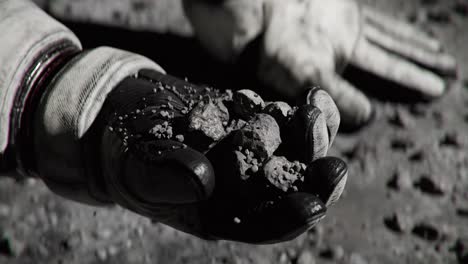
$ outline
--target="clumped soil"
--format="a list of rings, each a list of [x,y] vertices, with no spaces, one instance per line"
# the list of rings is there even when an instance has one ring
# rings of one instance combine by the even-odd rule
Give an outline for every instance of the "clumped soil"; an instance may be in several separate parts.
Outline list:
[[[345,158],[349,166],[348,183],[342,198],[334,207],[329,209],[327,217],[313,229],[293,241],[267,246],[258,246],[224,241],[214,242],[203,241],[159,224],[153,224],[148,220],[120,208],[95,208],[65,200],[53,194],[39,180],[16,181],[8,177],[0,178],[0,263],[297,263],[468,263],[468,133],[468,81],[462,77],[468,75],[468,19],[465,1],[419,0],[361,0],[402,19],[409,19],[440,37],[449,50],[457,57],[460,67],[460,75],[443,98],[429,104],[408,105],[397,102],[374,101],[377,110],[376,121],[356,133],[338,135],[330,154]]]

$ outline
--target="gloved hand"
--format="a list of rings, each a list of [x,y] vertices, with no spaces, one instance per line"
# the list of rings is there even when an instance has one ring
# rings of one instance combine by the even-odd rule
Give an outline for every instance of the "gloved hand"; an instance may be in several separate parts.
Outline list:
[[[445,73],[453,73],[456,67],[454,58],[444,52],[438,41],[408,24],[393,18],[387,17],[372,9],[349,0],[222,0],[218,1],[198,0],[184,0],[184,8],[201,43],[219,59],[228,62],[235,62],[244,50],[255,41],[259,42],[258,55],[259,62],[256,68],[258,78],[284,96],[295,97],[311,84],[317,85],[328,91],[338,106],[344,123],[354,126],[362,125],[370,119],[372,110],[370,100],[360,91],[339,75],[347,64],[351,64],[361,69],[420,93],[422,98],[434,98],[443,94],[445,87],[443,79],[428,68]]]
[[[344,187],[347,176],[346,164],[338,158],[324,157],[338,129],[339,119],[338,110],[326,92],[316,89],[309,92],[302,103],[306,103],[280,121],[283,144],[277,152],[292,160],[296,159],[309,165],[297,190],[293,192],[266,190],[262,187],[268,183],[263,179],[261,161],[249,180],[242,179],[237,170],[234,138],[235,132],[229,132],[229,123],[237,125],[232,104],[236,105],[240,99],[209,88],[199,87],[155,71],[143,70],[133,77],[126,78],[109,94],[92,130],[103,131],[101,142],[93,145],[100,147],[103,172],[109,193],[113,200],[127,208],[154,220],[206,239],[224,239],[255,243],[271,243],[292,239],[313,226],[325,216],[327,206],[332,205],[339,197]],[[229,113],[229,121],[220,126],[219,113]],[[264,109],[254,107],[251,114],[268,111]],[[305,141],[297,141],[297,137],[306,137]],[[225,133],[220,140],[216,136]]]
[[[346,164],[337,158],[325,157],[338,129],[339,114],[335,105],[326,92],[316,89],[309,91],[295,111],[280,103],[275,105],[251,104],[243,97],[232,99],[212,89],[197,87],[168,76],[160,66],[145,57],[113,48],[103,47],[83,52],[79,40],[65,27],[52,19],[28,1],[8,0],[0,3],[0,32],[7,33],[8,38],[0,44],[0,58],[6,63],[0,64],[0,99],[0,160],[2,170],[15,168],[32,176],[40,177],[52,191],[69,199],[92,204],[117,204],[183,231],[208,239],[228,239],[254,243],[267,243],[290,239],[303,232],[323,218],[327,207],[333,204],[340,196],[347,178]],[[246,123],[250,129],[239,134],[242,123],[259,116],[270,121],[267,126],[263,123]],[[255,164],[246,147],[244,154],[236,152],[245,144],[251,144],[253,152],[262,154]],[[240,168],[233,156],[243,157],[241,166],[251,166],[241,173],[234,173]],[[273,153],[297,162],[291,163],[279,157],[272,164],[269,159]],[[240,111],[229,118],[228,111],[233,106]],[[274,116],[265,115],[257,114],[264,111]],[[227,107],[221,107],[222,100],[226,101]],[[257,95],[252,102],[260,102]],[[260,177],[261,171],[269,177]],[[228,134],[228,129],[238,132]],[[210,142],[203,134],[214,140]],[[233,118],[239,119],[232,125]]]
[[[314,89],[305,94],[299,108],[291,108],[284,103],[264,104],[252,104],[238,92],[232,96],[209,88],[196,86],[169,76],[155,63],[141,56],[115,49],[102,47],[75,55],[51,80],[44,90],[32,88],[36,93],[24,108],[14,146],[24,170],[41,178],[52,191],[66,198],[95,205],[116,204],[159,222],[206,239],[224,239],[255,243],[271,243],[291,239],[309,229],[325,216],[326,211],[340,196],[347,178],[346,164],[338,158],[325,157],[338,129],[339,113],[331,98],[323,90]],[[262,117],[271,123],[249,123],[257,117]],[[273,159],[272,155],[285,156],[291,163],[282,158]],[[261,101],[260,96],[254,96],[256,102]],[[240,166],[250,167],[241,172]],[[242,154],[237,147],[244,147]]]

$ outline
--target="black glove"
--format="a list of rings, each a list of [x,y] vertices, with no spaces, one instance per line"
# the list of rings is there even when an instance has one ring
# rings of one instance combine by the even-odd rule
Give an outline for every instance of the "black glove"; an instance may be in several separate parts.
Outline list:
[[[322,90],[312,90],[306,97],[309,103],[286,113],[269,103],[264,109],[261,104],[246,104],[242,93],[230,94],[203,87],[199,87],[155,71],[143,70],[138,75],[126,78],[109,94],[97,120],[95,131],[102,131],[100,141],[95,144],[100,147],[105,185],[113,201],[131,210],[178,229],[206,239],[224,239],[255,243],[270,243],[292,239],[313,226],[326,215],[326,207],[338,199],[346,181],[347,173],[346,163],[336,157],[324,157],[336,133],[339,115],[331,98]],[[280,124],[282,143],[274,154],[306,163],[308,167],[295,170],[304,177],[285,192],[273,186],[264,175],[264,165],[273,158],[258,158],[258,166],[242,175],[239,171],[238,156],[239,127],[250,126],[241,120],[254,119],[260,111],[274,115]],[[219,122],[226,118],[226,112],[230,116],[220,127]],[[245,106],[245,111],[239,110],[238,106]]]

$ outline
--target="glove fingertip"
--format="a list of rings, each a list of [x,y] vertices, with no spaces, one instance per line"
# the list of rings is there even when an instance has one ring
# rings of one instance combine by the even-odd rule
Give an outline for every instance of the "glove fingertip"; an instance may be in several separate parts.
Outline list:
[[[333,205],[340,197],[346,184],[348,175],[348,169],[346,163],[341,159],[334,157],[324,157],[313,162],[308,166],[304,183],[304,188],[308,191],[318,194],[319,198],[325,203],[327,207]]]

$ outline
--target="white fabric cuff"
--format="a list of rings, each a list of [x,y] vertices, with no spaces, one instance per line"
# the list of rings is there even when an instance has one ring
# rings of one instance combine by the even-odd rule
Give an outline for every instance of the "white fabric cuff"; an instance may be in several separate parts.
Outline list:
[[[90,128],[102,107],[107,96],[124,78],[136,74],[143,69],[150,69],[165,73],[162,68],[152,61],[142,56],[113,48],[101,47],[78,55],[62,69],[47,89],[40,102],[35,118],[35,148],[37,160],[37,169],[41,177],[52,190],[70,199],[88,203],[88,198],[93,195],[89,193],[89,179],[100,175],[86,175],[91,172],[87,166],[87,157],[83,153],[83,138]],[[96,151],[99,151],[100,147],[96,145]]]
[[[66,41],[73,43],[77,48],[81,49],[81,44],[75,35],[64,26],[50,17],[31,2],[22,0],[0,0],[0,30],[2,37],[0,44],[0,157],[6,150],[11,138],[11,132],[10,128],[12,113],[14,106],[15,96],[22,87],[24,80],[29,77],[27,75],[30,70],[37,66],[37,59],[43,53],[59,43]]]

